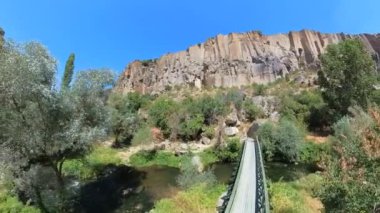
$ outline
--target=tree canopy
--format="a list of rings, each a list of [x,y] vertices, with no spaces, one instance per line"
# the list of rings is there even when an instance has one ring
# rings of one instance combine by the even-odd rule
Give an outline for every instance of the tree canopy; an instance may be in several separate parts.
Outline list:
[[[17,189],[38,204],[43,211],[48,211],[52,208],[57,209],[67,208],[62,200],[65,196],[65,182],[62,172],[62,166],[65,160],[83,155],[90,148],[90,144],[98,139],[107,132],[106,118],[108,113],[104,104],[104,91],[113,81],[113,74],[109,71],[93,70],[79,73],[72,89],[64,92],[59,92],[55,89],[54,80],[56,69],[56,61],[43,46],[38,43],[17,44],[13,43],[6,43],[0,54],[0,147],[0,164]]]
[[[349,39],[337,44],[329,45],[326,52],[321,56],[322,68],[318,74],[319,76],[319,83],[322,89],[322,94],[324,99],[332,110],[331,114],[335,116],[335,120],[347,113],[350,106],[357,105],[367,108],[369,97],[374,88],[374,83],[376,79],[376,69],[375,64],[371,57],[359,39]]]

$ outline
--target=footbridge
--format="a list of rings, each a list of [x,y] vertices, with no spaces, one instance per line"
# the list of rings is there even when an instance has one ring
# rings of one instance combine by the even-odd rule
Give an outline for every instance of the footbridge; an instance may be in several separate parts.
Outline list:
[[[265,172],[263,164],[263,159],[260,145],[258,139],[247,138],[244,143],[239,163],[233,173],[227,193],[223,198],[224,201],[222,206],[218,207],[218,212],[233,213],[269,213],[268,195],[266,185]]]

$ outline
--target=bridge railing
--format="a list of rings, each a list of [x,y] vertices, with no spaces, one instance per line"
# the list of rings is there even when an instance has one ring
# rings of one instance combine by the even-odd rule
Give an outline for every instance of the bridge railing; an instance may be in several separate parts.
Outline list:
[[[256,212],[259,213],[269,213],[269,200],[266,182],[264,163],[264,161],[262,155],[261,146],[259,142],[258,138],[256,138],[255,146],[256,158]]]
[[[255,206],[255,212],[262,213],[269,213],[269,200],[267,190],[265,173],[264,164],[261,148],[258,138],[255,139],[257,140],[249,139],[246,140],[254,140],[256,165],[253,165],[256,175],[256,179],[252,181],[256,181],[255,198],[254,202]],[[218,208],[218,212],[225,212],[230,213],[232,208],[233,203],[233,199],[234,199],[237,192],[237,183],[239,180],[243,165],[244,165],[244,156],[246,153],[246,147],[244,142],[240,158],[239,157],[239,162],[235,171],[234,171],[228,187],[227,194],[223,199],[224,199],[223,205]]]

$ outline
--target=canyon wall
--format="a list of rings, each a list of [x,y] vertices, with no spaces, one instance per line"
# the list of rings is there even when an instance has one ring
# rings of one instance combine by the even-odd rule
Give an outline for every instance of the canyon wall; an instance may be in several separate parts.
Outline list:
[[[208,87],[237,87],[254,83],[267,83],[282,77],[291,72],[302,69],[317,69],[319,65],[319,56],[329,44],[336,43],[348,38],[360,38],[379,66],[380,64],[380,34],[361,34],[357,35],[337,34],[326,34],[314,31],[304,30],[297,32],[290,32],[286,34],[269,35],[267,36],[255,31],[244,33],[233,33],[226,35],[219,35],[204,42],[190,47],[184,51],[164,55],[158,59],[142,61],[135,61],[129,64],[121,75],[115,89],[120,92],[127,93],[133,91],[144,93],[158,93],[177,85],[182,86],[187,85],[199,88]]]

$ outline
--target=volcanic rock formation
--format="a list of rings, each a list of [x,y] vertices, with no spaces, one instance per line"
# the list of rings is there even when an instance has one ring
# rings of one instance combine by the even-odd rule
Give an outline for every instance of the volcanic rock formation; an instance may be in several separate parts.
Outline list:
[[[125,93],[132,91],[136,91],[144,93],[159,93],[170,87],[178,85],[182,86],[186,85],[197,87],[230,87],[248,85],[252,83],[265,83],[273,81],[284,76],[288,73],[298,70],[315,69],[319,67],[319,56],[329,44],[336,43],[348,38],[357,38],[362,41],[379,66],[380,64],[380,34],[361,34],[357,35],[337,34],[324,34],[316,31],[302,30],[303,31],[266,36],[257,31],[238,34],[219,35],[209,39],[204,43],[192,46],[185,51],[164,55],[158,59],[142,61],[135,61],[129,64],[118,80],[116,90]]]

